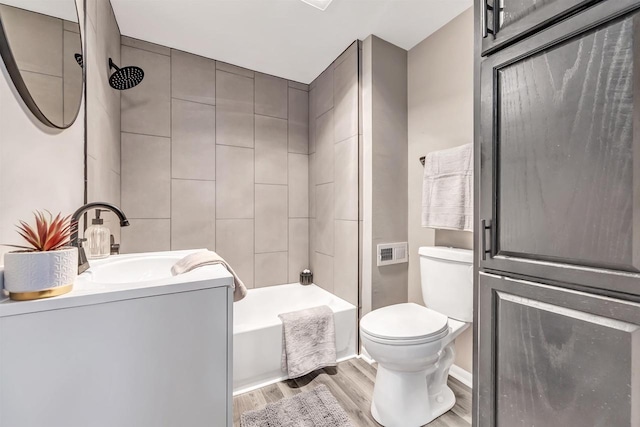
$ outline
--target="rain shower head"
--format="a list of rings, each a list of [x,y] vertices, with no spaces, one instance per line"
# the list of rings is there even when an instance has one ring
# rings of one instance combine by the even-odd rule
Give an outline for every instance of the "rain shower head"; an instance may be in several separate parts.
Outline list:
[[[111,87],[117,90],[126,90],[136,86],[144,79],[144,72],[141,68],[134,66],[129,66],[121,68],[117,67],[113,62],[111,58],[109,58],[109,67],[115,69],[115,72],[109,77],[109,83]]]

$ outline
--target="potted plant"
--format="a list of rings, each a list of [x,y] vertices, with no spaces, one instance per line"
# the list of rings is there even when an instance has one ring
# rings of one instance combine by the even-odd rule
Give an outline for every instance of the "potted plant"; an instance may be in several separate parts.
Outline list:
[[[46,298],[64,294],[72,290],[73,284],[77,276],[77,269],[78,255],[77,248],[69,246],[70,237],[77,227],[77,223],[71,223],[70,216],[62,217],[60,213],[54,218],[51,213],[36,211],[34,215],[36,224],[32,227],[22,220],[16,231],[28,242],[29,246],[8,245],[21,250],[5,253],[4,263],[4,287],[9,293],[11,299],[20,301]]]

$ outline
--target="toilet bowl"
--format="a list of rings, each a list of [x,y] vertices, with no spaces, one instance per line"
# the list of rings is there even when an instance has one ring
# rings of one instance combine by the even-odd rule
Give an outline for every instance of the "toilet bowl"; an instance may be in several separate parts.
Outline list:
[[[436,302],[435,306],[426,307],[413,303],[398,304],[374,310],[363,317],[360,323],[361,340],[365,349],[378,364],[371,409],[373,418],[385,427],[417,427],[429,423],[452,408],[455,403],[455,396],[447,384],[449,370],[455,358],[454,340],[470,325],[471,316],[472,278],[470,269],[472,257],[471,251],[448,248],[429,247],[420,249],[423,295]]]
[[[423,426],[449,410],[455,405],[455,396],[446,383],[449,370],[455,358],[454,339],[470,325],[451,319],[437,312],[413,303],[395,305],[376,310],[364,316],[361,322],[361,337],[363,345],[371,357],[378,363],[378,367],[371,410],[375,420],[386,427],[404,427]]]

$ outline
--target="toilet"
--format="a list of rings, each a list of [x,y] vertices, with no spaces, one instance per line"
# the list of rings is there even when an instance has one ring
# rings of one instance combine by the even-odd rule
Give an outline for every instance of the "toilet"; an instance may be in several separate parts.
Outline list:
[[[372,414],[376,421],[386,427],[412,427],[423,426],[451,409],[455,403],[455,396],[447,384],[448,372],[455,358],[454,341],[471,324],[473,311],[472,251],[445,247],[420,247],[419,252],[422,294],[426,307],[412,303],[397,304],[375,310],[365,315],[360,322],[361,339],[365,350],[378,364],[371,409]]]

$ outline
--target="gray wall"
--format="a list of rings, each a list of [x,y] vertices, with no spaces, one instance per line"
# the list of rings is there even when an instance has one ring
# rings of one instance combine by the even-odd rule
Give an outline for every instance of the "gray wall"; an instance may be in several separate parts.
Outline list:
[[[380,267],[376,265],[378,243],[407,242],[407,52],[375,36],[369,36],[363,43],[363,67],[362,100],[363,128],[363,255],[362,277],[363,313],[382,307],[407,301],[408,264],[404,263]]]
[[[108,0],[87,0],[86,38],[87,52],[85,59],[87,78],[86,98],[87,115],[87,200],[108,202],[121,205],[120,174],[121,151],[120,130],[120,91],[111,88],[108,83],[109,72],[108,65],[108,58],[112,58],[116,64],[121,64],[120,45],[120,33],[111,4]],[[115,236],[116,241],[120,241],[120,229],[119,222],[113,213],[102,214],[105,224]]]
[[[466,248],[472,248],[472,232],[437,230],[421,227],[421,202],[423,167],[417,159],[432,151],[449,148],[472,142],[473,138],[473,13],[471,7],[408,52],[408,102],[409,110],[408,123],[409,129],[408,174],[409,209],[408,216],[410,260],[409,267],[409,301],[424,304],[421,288],[418,251],[418,247],[438,245]],[[457,354],[456,364],[471,372],[472,350],[472,337],[470,329],[456,340]]]
[[[308,86],[138,40],[122,37],[122,65],[139,65],[145,72],[145,80],[138,86],[122,93],[121,107],[122,153],[122,207],[131,219],[131,225],[122,231],[122,252],[160,251],[172,249],[207,248],[216,251],[230,263],[248,287],[268,286],[298,281],[298,273],[309,266],[308,247],[309,226],[308,167]]]
[[[0,243],[23,244],[22,240],[15,231],[15,225],[19,219],[32,221],[34,209],[47,209],[53,212],[71,213],[83,202],[84,164],[84,111],[82,107],[75,123],[65,131],[57,131],[43,125],[27,108],[17,92],[3,62],[0,66],[0,148],[0,228]],[[5,246],[0,246],[0,256],[12,249]]]
[[[358,222],[359,205],[358,197],[358,44],[356,41],[342,54],[317,78],[310,84],[310,151],[309,198],[311,222],[309,251],[316,284],[353,304],[358,306],[358,243],[359,239]]]

